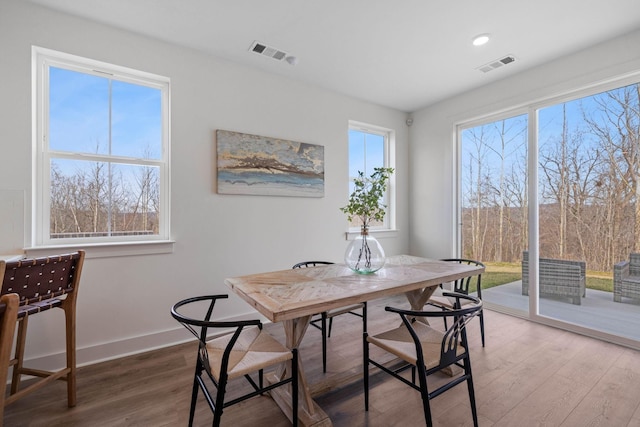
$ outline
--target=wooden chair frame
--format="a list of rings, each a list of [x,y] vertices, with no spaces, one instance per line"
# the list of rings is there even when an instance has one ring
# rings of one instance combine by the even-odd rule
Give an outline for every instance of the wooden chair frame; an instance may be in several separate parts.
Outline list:
[[[55,380],[67,381],[67,403],[69,408],[75,406],[77,401],[76,388],[76,302],[84,260],[85,252],[81,250],[73,253],[39,258],[25,259],[5,263],[4,268],[1,294],[18,293],[20,301],[17,315],[18,323],[15,353],[9,364],[13,369],[10,394],[5,400],[5,405],[10,404]],[[61,308],[65,314],[66,368],[55,371],[35,369],[24,366],[25,346],[29,317],[52,308]],[[41,379],[24,388],[19,389],[22,375],[30,375]]]
[[[16,293],[2,295],[0,298],[0,384],[4,385],[0,397],[0,427],[3,426],[4,411],[6,395],[5,390],[7,381],[8,371],[10,364],[11,354],[17,321],[19,297]],[[4,273],[5,264],[0,260],[0,278]]]

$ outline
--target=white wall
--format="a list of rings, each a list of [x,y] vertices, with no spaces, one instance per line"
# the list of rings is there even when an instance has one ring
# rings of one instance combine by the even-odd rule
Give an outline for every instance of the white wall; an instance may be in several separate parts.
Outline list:
[[[396,129],[398,237],[380,239],[389,255],[408,252],[408,131],[405,113],[348,98],[325,90],[225,62],[214,57],[13,0],[1,0],[0,5],[0,156],[0,201],[10,200],[0,206],[0,219],[11,222],[12,235],[23,236],[26,247],[30,242],[32,117],[31,112],[31,45],[35,45],[170,77],[171,81],[172,197],[172,236],[176,242],[172,254],[87,259],[78,299],[78,359],[81,364],[170,344],[189,337],[169,315],[169,307],[180,298],[202,294],[230,292],[223,283],[224,277],[288,268],[297,261],[313,258],[341,261],[345,246],[346,217],[338,210],[347,200],[347,128],[349,119]],[[215,152],[214,135],[217,128],[319,144],[325,146],[325,196],[321,198],[296,198],[218,195],[215,191]],[[55,311],[31,318],[26,358],[37,359],[42,366],[60,363],[59,353],[63,351],[62,314]],[[252,312],[248,305],[232,296],[223,316],[238,316]],[[15,238],[0,237],[0,254],[15,250]],[[25,200],[24,218],[14,200],[23,195]]]
[[[409,196],[410,204],[410,254],[437,258],[455,255],[455,184],[455,124],[478,118],[560,94],[628,73],[640,71],[640,31],[638,31],[511,77],[449,99],[414,113],[410,136],[409,176],[410,188]],[[499,73],[505,69],[499,69],[492,72]]]

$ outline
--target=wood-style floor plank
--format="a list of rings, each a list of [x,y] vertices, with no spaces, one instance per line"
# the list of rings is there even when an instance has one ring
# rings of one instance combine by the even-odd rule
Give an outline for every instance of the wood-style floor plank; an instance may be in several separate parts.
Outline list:
[[[484,427],[529,426],[594,426],[621,427],[640,426],[640,352],[494,312],[485,309],[486,347],[482,349],[477,319],[469,326],[472,354],[472,362],[480,425]],[[5,411],[5,425],[13,427],[52,426],[89,426],[93,427],[130,426],[186,426],[187,422],[196,347],[193,342],[181,345],[80,368],[78,374],[78,405],[70,409],[66,407],[66,383],[57,382],[7,407]],[[334,319],[334,330],[329,340],[328,373],[322,373],[320,332],[309,328],[300,349],[310,384],[316,384],[315,399],[337,426],[389,427],[424,424],[421,402],[418,393],[387,375],[374,372],[371,377],[370,411],[364,412],[362,383],[359,379],[328,392],[323,385],[331,384],[333,376],[342,371],[360,372],[362,368],[361,320],[355,316],[343,315]],[[291,425],[271,399],[266,396],[253,399],[227,409],[223,417],[223,425],[237,427],[263,426],[276,427]],[[466,387],[462,385],[448,391],[432,401],[433,418],[437,426],[473,426]],[[384,311],[384,305],[408,306],[402,296],[370,302],[369,307],[369,332],[376,333],[396,326],[397,316]],[[197,403],[195,426],[211,426],[212,416],[203,398]],[[266,325],[267,331],[284,342],[282,325]],[[430,385],[436,385],[446,378],[437,375],[429,377]],[[229,391],[235,394],[247,386],[235,384]]]

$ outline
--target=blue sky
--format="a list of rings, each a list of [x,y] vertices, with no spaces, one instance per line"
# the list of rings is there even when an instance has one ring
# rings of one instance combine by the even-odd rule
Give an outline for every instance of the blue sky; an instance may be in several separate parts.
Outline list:
[[[158,89],[54,67],[50,67],[50,112],[49,143],[52,150],[93,153],[108,154],[138,158],[145,157],[157,159],[161,157],[161,118],[161,91]],[[111,118],[108,116],[111,105]]]

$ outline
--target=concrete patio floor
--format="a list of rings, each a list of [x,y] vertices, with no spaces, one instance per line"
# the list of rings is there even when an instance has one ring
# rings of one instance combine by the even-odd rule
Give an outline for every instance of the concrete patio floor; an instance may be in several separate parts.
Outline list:
[[[546,298],[540,298],[540,314],[549,317],[572,323],[589,328],[631,339],[640,341],[640,302],[634,300],[626,299],[619,303],[613,301],[613,294],[609,292],[587,289],[581,305],[574,305],[566,300]],[[511,283],[482,290],[483,298],[489,309],[493,304],[528,313],[528,296],[522,295],[521,280]]]

